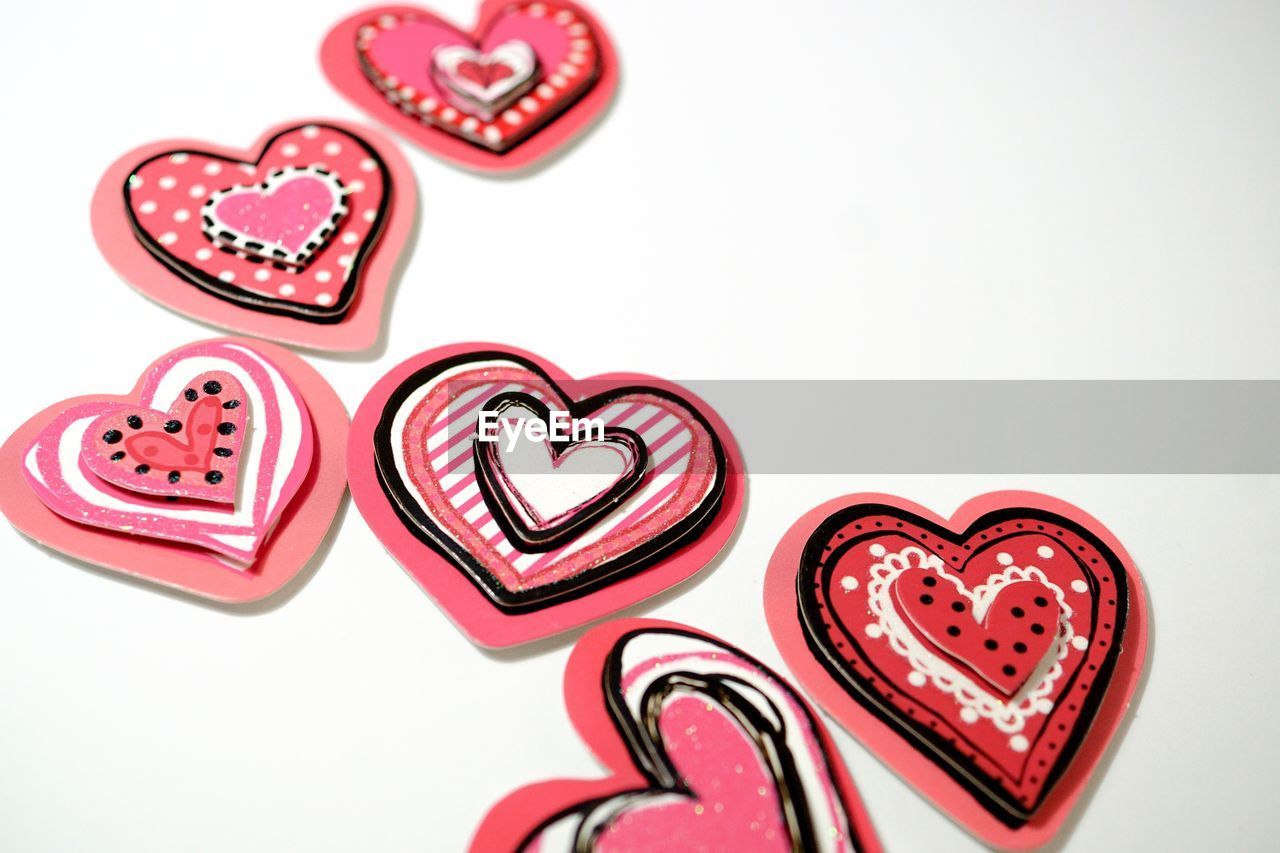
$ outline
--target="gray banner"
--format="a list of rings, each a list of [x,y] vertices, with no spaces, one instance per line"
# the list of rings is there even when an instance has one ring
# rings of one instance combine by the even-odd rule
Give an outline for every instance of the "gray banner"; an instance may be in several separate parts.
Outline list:
[[[680,383],[712,406],[729,425],[740,445],[750,474],[1280,474],[1280,381],[868,381],[705,381]]]

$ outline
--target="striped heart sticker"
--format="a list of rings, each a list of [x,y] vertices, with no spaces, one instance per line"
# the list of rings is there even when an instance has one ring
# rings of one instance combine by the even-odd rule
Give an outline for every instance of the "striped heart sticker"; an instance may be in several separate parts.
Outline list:
[[[357,413],[351,450],[352,487],[358,506],[401,562],[479,643],[505,645],[547,635],[622,607],[693,573],[713,556],[735,525],[741,498],[741,467],[727,430],[706,406],[678,387],[649,377],[617,376],[574,382],[546,363],[512,349],[476,346],[430,351],[397,367],[374,388]],[[477,440],[481,415],[514,399],[587,420],[598,419],[607,434],[594,450],[624,439],[635,444],[615,471],[594,465],[589,473],[567,464],[539,470],[536,496],[531,480],[495,464],[493,448]],[[512,529],[512,506],[530,509],[522,530]],[[628,473],[627,465],[640,462],[644,468]],[[452,572],[436,570],[442,560]]]
[[[184,345],[152,362],[129,393],[84,395],[57,402],[32,416],[0,446],[0,510],[17,529],[38,543],[84,562],[216,601],[239,604],[262,599],[289,583],[312,557],[334,517],[345,490],[346,412],[334,391],[309,364],[283,347],[242,339],[222,338]]]

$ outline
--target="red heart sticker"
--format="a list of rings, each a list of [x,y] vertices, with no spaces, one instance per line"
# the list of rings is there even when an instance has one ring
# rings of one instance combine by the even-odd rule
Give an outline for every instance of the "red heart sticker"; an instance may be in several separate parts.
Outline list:
[[[820,506],[795,525],[776,549],[766,580],[766,609],[773,635],[793,671],[829,712],[954,817],[992,845],[1021,848],[1043,844],[1061,824],[1120,721],[1140,675],[1145,654],[1146,617],[1140,577],[1115,538],[1095,520],[1065,503],[1030,493],[996,493],[969,502],[949,522],[898,498],[859,494]]]

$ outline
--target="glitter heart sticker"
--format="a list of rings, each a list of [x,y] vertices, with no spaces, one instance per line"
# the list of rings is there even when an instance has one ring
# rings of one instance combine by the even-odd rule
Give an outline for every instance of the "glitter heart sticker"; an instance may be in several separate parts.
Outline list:
[[[77,397],[52,406],[29,420],[0,448],[0,509],[19,530],[39,542],[87,562],[221,601],[244,602],[261,598],[277,590],[300,570],[315,550],[333,518],[345,487],[344,455],[347,420],[339,400],[322,378],[302,360],[280,347],[234,339],[218,339],[181,347],[152,363],[129,395]]]
[[[92,225],[100,249],[123,278],[149,297],[180,312],[241,331],[320,349],[355,351],[373,346],[380,330],[384,298],[415,217],[416,191],[409,165],[389,141],[369,129],[335,121],[313,120],[278,125],[246,152],[181,139],[150,144],[125,154],[104,173],[93,198]]]
[[[766,576],[765,607],[772,635],[798,680],[830,714],[949,815],[987,843],[1014,850],[1044,845],[1062,825],[1123,719],[1144,667],[1148,615],[1140,577],[1115,537],[1094,519],[1064,502],[1029,492],[1000,492],[975,498],[946,520],[901,499],[883,495],[854,495],[823,504],[796,523],[777,546]]]
[[[768,851],[877,851],[881,849],[858,793],[818,716],[786,681],[744,652],[709,635],[675,623],[628,618],[590,630],[575,647],[564,676],[565,703],[578,734],[613,775],[603,779],[546,781],[516,791],[489,810],[471,843],[472,851],[565,851],[755,850]]]
[[[617,86],[617,60],[607,32],[587,10],[569,1],[515,2],[488,0],[480,5],[477,26],[466,32],[428,10],[402,6],[376,7],[348,17],[328,32],[321,50],[321,63],[333,86],[367,113],[434,153],[458,163],[488,172],[521,169],[547,157],[586,129],[607,106]]]
[[[706,405],[676,385],[649,377],[619,374],[574,381],[545,361],[510,347],[475,344],[430,350],[396,367],[369,392],[355,416],[348,466],[356,505],[394,556],[473,640],[484,645],[512,645],[566,630],[663,590],[704,567],[726,542],[738,520],[744,483],[738,452],[726,427]],[[551,410],[599,425],[600,433],[578,439],[525,438],[505,444],[477,440],[484,417],[516,423],[547,418]]]

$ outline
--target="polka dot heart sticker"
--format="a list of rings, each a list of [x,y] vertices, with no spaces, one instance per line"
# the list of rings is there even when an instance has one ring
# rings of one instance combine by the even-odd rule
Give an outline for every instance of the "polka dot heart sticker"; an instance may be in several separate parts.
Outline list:
[[[92,205],[92,227],[100,249],[119,274],[147,296],[181,313],[235,330],[312,348],[355,352],[375,345],[382,323],[383,302],[415,217],[416,191],[409,165],[390,142],[372,130],[337,121],[309,120],[272,127],[251,150],[233,150],[185,140],[160,141],[128,152],[109,168],[98,185]]]
[[[741,460],[729,429],[707,405],[675,384],[639,374],[612,374],[575,381],[550,363],[512,347],[468,343],[431,350],[396,366],[371,389],[355,415],[348,459],[352,493],[358,509],[391,553],[470,638],[484,646],[509,646],[547,637],[616,611],[683,581],[713,561],[737,526],[745,485]]]
[[[1059,500],[1027,492],[999,492],[971,499],[948,521],[902,499],[876,494],[853,495],[820,505],[793,525],[775,550],[766,576],[765,607],[770,629],[792,672],[823,708],[941,808],[985,842],[1008,850],[1044,845],[1061,827],[1123,720],[1144,667],[1148,618],[1141,578],[1116,538],[1094,518]]]
[[[542,853],[577,853],[583,851],[879,851],[881,847],[857,791],[819,716],[789,683],[750,655],[712,636],[676,623],[628,618],[590,630],[575,647],[565,672],[564,695],[571,721],[588,747],[613,774],[603,779],[545,781],[517,790],[489,810],[470,845],[473,852],[538,851]]]
[[[82,396],[54,404],[29,420],[0,447],[0,509],[16,528],[39,543],[86,562],[217,601],[239,603],[261,599],[280,589],[311,559],[334,518],[345,489],[346,412],[336,394],[315,370],[289,351],[273,345],[228,338],[186,345],[153,362],[130,394]]]
[[[327,34],[321,50],[321,65],[334,86],[363,110],[425,148],[453,162],[484,171],[511,171],[532,165],[566,145],[600,115],[613,97],[618,77],[618,63],[607,33],[588,11],[568,1],[518,2],[487,0],[480,6],[479,19],[472,31],[463,31],[428,10],[403,5],[371,8],[343,20]]]

